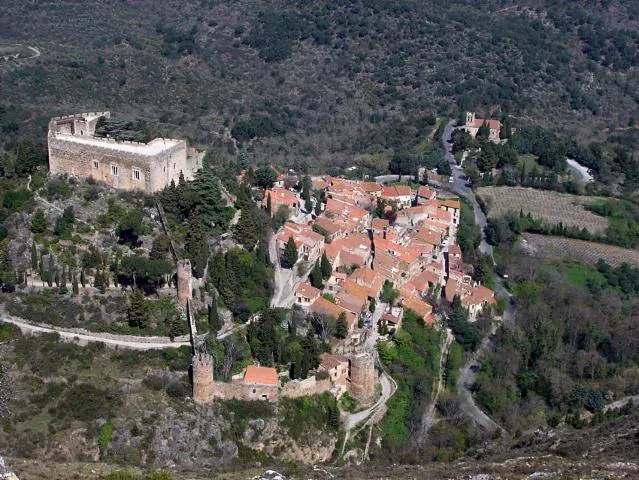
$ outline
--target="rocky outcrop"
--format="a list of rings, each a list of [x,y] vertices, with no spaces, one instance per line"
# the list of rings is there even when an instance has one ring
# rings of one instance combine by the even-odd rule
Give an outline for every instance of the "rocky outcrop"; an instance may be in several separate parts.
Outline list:
[[[0,455],[0,479],[3,480],[19,480],[17,476],[9,469],[4,460]]]

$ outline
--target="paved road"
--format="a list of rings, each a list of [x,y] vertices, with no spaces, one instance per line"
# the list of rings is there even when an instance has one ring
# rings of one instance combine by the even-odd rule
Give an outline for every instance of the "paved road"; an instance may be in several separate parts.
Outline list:
[[[278,308],[290,308],[294,301],[295,290],[297,285],[296,282],[297,277],[294,272],[294,267],[291,269],[281,268],[276,247],[276,237],[274,234],[269,241],[269,254],[271,262],[274,266],[274,289],[273,296],[271,300],[271,307]]]
[[[479,206],[471,189],[466,185],[463,170],[457,166],[457,163],[450,149],[450,142],[456,121],[452,120],[447,123],[442,136],[442,142],[446,152],[446,158],[452,169],[454,182],[450,184],[445,185],[459,195],[467,199],[472,204],[474,211],[476,224],[480,226],[482,233],[482,239],[479,249],[483,254],[492,256],[492,246],[486,241],[485,230],[487,223],[486,217]]]
[[[382,394],[375,404],[365,410],[352,414],[348,416],[344,424],[346,430],[348,431],[352,429],[360,423],[372,416],[381,408],[385,405],[388,400],[392,397],[397,388],[397,384],[391,377],[384,372],[383,371],[380,377],[380,381],[382,388]]]

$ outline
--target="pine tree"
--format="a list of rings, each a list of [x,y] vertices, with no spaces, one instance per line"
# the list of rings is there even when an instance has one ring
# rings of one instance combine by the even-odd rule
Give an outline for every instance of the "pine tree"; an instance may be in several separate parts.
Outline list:
[[[293,268],[298,259],[298,250],[295,244],[293,237],[291,236],[287,241],[281,261],[282,267],[287,268]]]
[[[322,274],[321,265],[319,260],[315,262],[315,263],[311,272],[309,276],[310,282],[313,287],[320,289],[323,287]]]
[[[212,302],[208,309],[208,321],[211,333],[216,334],[220,330],[221,326],[221,321],[217,307],[217,301],[216,296],[217,295],[213,294]]]
[[[165,318],[164,325],[165,333],[170,339],[172,341],[178,336],[186,334],[188,331],[188,327],[182,316],[176,312],[171,313]]]
[[[30,227],[31,231],[35,234],[41,234],[45,232],[47,228],[47,221],[43,211],[41,210],[37,210],[32,218]]]
[[[131,327],[143,329],[147,327],[148,317],[148,312],[143,292],[139,289],[135,289],[129,297],[129,305],[127,313],[128,322]]]
[[[198,171],[194,186],[198,196],[198,204],[196,210],[203,224],[207,231],[221,232],[226,229],[230,220],[226,204],[221,195],[220,181],[213,173],[210,169],[204,168]]]
[[[38,259],[37,248],[35,242],[35,241],[32,242],[31,251],[31,267],[34,272],[38,270]]]
[[[346,316],[344,312],[341,312],[336,322],[335,329],[335,334],[336,338],[343,339],[347,337],[348,331],[348,327],[346,319]]]
[[[331,277],[332,271],[332,266],[326,254],[326,252],[324,252],[321,258],[321,271],[322,277],[323,279],[327,279]]]

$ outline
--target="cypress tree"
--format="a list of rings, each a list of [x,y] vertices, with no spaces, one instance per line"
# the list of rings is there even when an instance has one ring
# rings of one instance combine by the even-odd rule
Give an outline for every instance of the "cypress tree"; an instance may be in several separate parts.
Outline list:
[[[335,329],[335,336],[340,339],[346,338],[348,331],[348,326],[346,320],[346,316],[344,312],[341,312],[336,322]]]
[[[293,237],[291,236],[288,240],[286,245],[284,251],[281,261],[283,268],[292,268],[298,260],[298,250],[295,244]]]
[[[79,293],[79,288],[76,276],[74,274],[72,282],[72,291],[74,295],[78,295]]]
[[[268,193],[267,200],[266,210],[269,216],[273,215],[272,214],[272,202],[271,195],[272,194]]]
[[[221,320],[219,316],[219,313],[217,309],[217,299],[215,294],[213,294],[212,302],[208,309],[208,322],[210,327],[210,331],[215,334],[220,330],[221,326]]]
[[[146,328],[148,320],[148,313],[143,292],[139,289],[135,289],[129,297],[129,305],[127,313],[128,322],[131,327],[143,329]]]
[[[35,241],[32,242],[31,251],[31,267],[34,272],[38,270],[38,259],[37,248],[35,242]]]
[[[84,269],[81,269],[80,274],[80,282],[83,288],[86,286],[86,280],[85,273]]]
[[[313,287],[320,289],[323,287],[322,275],[322,271],[320,266],[320,262],[318,259],[315,263],[311,272],[309,276],[310,281]]]
[[[326,257],[326,252],[324,252],[321,258],[321,270],[322,278],[324,279],[329,279],[332,273],[332,267],[330,262],[327,256]]]
[[[193,275],[197,278],[201,278],[203,274],[206,263],[209,257],[209,249],[206,234],[202,223],[198,215],[193,214],[189,219],[188,230],[185,240],[185,256],[191,260],[193,271]]]

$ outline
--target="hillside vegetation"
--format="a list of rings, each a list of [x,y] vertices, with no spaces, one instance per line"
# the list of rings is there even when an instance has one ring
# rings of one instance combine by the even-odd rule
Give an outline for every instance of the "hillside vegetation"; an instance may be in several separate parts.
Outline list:
[[[3,94],[0,103],[0,131],[6,141],[28,136],[44,139],[47,118],[53,115],[106,108],[151,119],[158,133],[185,134],[201,145],[217,144],[220,152],[236,152],[228,140],[230,132],[258,159],[266,155],[292,165],[320,157],[325,163],[344,159],[345,154],[381,152],[419,144],[437,115],[475,109],[484,114],[500,108],[521,123],[541,123],[590,137],[593,131],[600,138],[633,124],[637,113],[637,52],[639,7],[634,2],[538,1],[466,1],[362,0],[350,2],[306,1],[279,2],[142,0],[134,2],[93,1],[25,2],[9,0],[0,4],[0,43],[34,45],[43,52],[38,58],[0,63]]]

